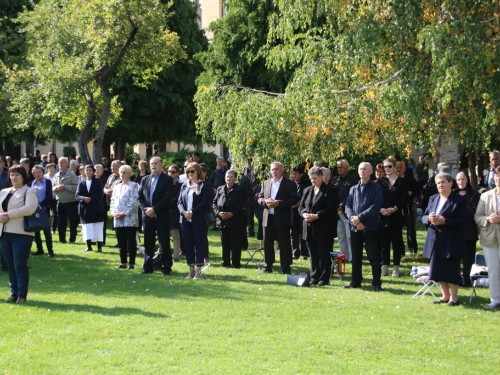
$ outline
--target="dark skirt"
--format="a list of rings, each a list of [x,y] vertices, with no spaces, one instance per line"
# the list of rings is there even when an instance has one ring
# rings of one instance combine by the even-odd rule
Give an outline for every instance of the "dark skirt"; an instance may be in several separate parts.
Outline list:
[[[436,282],[443,282],[453,284],[460,285],[461,281],[460,268],[460,259],[456,258],[447,258],[439,259],[435,256],[432,256],[430,262],[430,267],[429,278]]]
[[[105,212],[95,212],[93,205],[94,204],[89,204],[84,207],[80,206],[79,208],[80,212],[79,211],[81,222],[82,224],[86,224],[104,222],[105,220]]]

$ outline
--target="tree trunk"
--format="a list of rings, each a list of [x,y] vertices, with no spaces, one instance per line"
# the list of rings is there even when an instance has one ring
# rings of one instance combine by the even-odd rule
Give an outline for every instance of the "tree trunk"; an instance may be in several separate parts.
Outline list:
[[[473,189],[476,189],[477,185],[477,181],[476,168],[475,169],[476,163],[476,153],[474,149],[470,149],[468,155],[468,168],[470,179],[471,184]]]
[[[82,164],[92,164],[92,160],[89,152],[87,147],[94,124],[96,120],[96,106],[92,94],[86,95],[87,103],[87,115],[84,127],[78,136],[78,140],[79,152],[82,159]]]
[[[105,83],[101,83],[101,93],[104,99],[104,103],[101,112],[101,116],[99,120],[99,124],[98,128],[94,137],[93,150],[93,160],[101,160],[102,156],[102,148],[109,118],[111,109],[111,96],[109,91],[109,87]]]
[[[120,160],[124,160],[125,158],[125,147],[126,145],[124,140],[123,137],[119,137],[115,139],[115,159]],[[127,157],[130,157],[132,155],[127,155]]]

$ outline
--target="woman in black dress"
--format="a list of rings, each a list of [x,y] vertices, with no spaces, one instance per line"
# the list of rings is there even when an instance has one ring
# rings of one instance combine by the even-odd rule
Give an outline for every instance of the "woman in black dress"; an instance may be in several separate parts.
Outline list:
[[[458,290],[461,279],[460,272],[460,260],[463,256],[465,248],[464,233],[463,227],[467,222],[467,206],[465,198],[452,190],[453,178],[448,173],[438,173],[435,177],[438,193],[429,198],[429,203],[421,220],[428,228],[423,255],[430,259],[430,266],[429,279],[439,283],[443,294],[436,303],[447,303],[450,307],[459,305],[458,296]]]
[[[86,179],[78,183],[76,194],[76,198],[78,202],[78,208],[82,226],[82,232],[83,238],[87,243],[87,247],[85,251],[93,251],[92,246],[92,242],[97,242],[98,248],[98,252],[102,252],[103,234],[103,230],[105,217],[105,213],[103,199],[103,186],[101,180],[95,177],[95,170],[93,165],[86,165],[85,169]]]
[[[463,259],[463,281],[465,287],[471,287],[470,272],[475,261],[476,245],[478,238],[478,227],[474,219],[474,217],[480,198],[480,194],[472,188],[467,174],[461,172],[456,175],[456,181],[459,188],[455,190],[460,195],[465,197],[467,205],[467,222],[464,226],[465,251]]]

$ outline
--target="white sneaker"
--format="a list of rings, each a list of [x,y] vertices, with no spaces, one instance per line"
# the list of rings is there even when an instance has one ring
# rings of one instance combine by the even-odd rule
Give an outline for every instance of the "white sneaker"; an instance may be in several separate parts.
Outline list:
[[[382,276],[387,276],[388,274],[388,265],[382,265],[381,277]]]
[[[399,266],[394,266],[393,273],[392,272],[392,277],[397,277],[401,276],[399,274]]]
[[[487,305],[483,306],[483,308],[489,310],[496,309],[500,307],[500,303],[495,303],[493,302]]]

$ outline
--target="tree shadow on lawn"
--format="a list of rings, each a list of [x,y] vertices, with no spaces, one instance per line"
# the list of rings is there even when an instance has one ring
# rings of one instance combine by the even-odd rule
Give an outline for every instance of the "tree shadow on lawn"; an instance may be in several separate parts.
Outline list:
[[[52,311],[73,312],[84,312],[109,316],[134,315],[140,315],[155,318],[167,318],[169,315],[158,313],[154,313],[135,308],[120,306],[106,307],[90,304],[60,303],[29,299],[29,306],[30,306]]]

